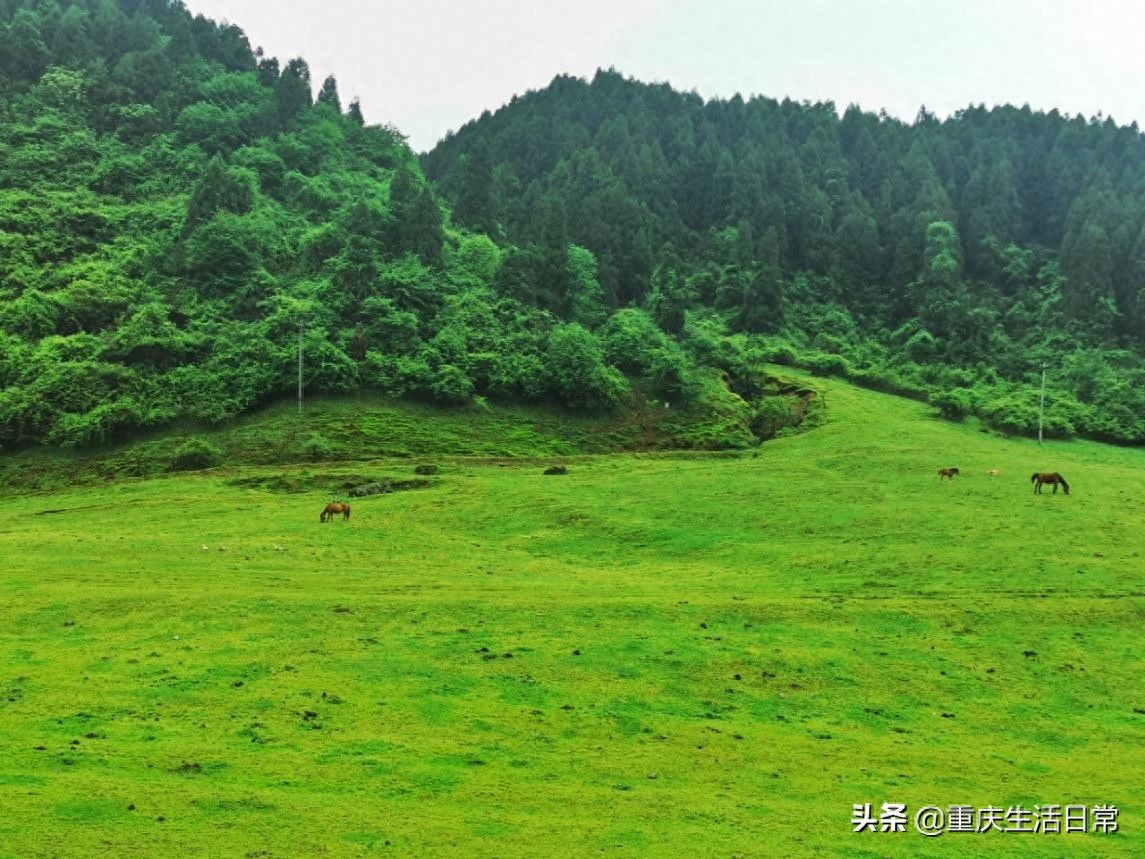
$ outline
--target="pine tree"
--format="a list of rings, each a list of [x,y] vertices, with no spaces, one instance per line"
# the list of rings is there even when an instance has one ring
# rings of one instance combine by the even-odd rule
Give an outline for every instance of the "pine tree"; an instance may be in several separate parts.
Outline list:
[[[493,166],[489,148],[485,140],[479,140],[467,156],[463,166],[462,181],[453,209],[453,219],[457,223],[494,237],[497,231],[496,207],[493,192]]]
[[[347,117],[358,126],[365,126],[365,121],[361,109],[359,100],[356,96],[350,102],[346,112]]]
[[[316,100],[317,103],[329,105],[334,108],[337,112],[341,113],[341,103],[338,94],[336,81],[333,75],[329,75],[324,80]]]

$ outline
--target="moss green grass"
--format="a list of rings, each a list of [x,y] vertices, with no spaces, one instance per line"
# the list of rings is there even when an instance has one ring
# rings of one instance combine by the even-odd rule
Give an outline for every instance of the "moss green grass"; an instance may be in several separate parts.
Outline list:
[[[326,489],[350,475],[405,474],[433,447],[434,414],[407,415],[426,440],[413,450],[369,451],[362,462],[259,465],[6,496],[0,503],[0,731],[6,752],[0,760],[0,853],[16,856],[585,856],[1145,856],[1145,687],[1143,677],[1145,453],[1093,444],[1004,439],[933,418],[924,405],[830,383],[823,426],[734,458],[671,453],[580,456],[584,439],[531,453],[563,456],[569,475],[549,478],[525,453],[537,423],[507,424],[472,457],[458,455],[468,442],[443,443],[436,480],[427,488],[355,500],[352,520],[318,524]],[[955,805],[1117,804],[1121,832],[1110,835],[852,833],[852,804]],[[1073,492],[1034,496],[1032,471],[1061,470]],[[304,474],[300,492],[272,491],[258,480]],[[518,431],[520,461],[490,457]],[[942,466],[962,469],[954,482],[937,480]]]

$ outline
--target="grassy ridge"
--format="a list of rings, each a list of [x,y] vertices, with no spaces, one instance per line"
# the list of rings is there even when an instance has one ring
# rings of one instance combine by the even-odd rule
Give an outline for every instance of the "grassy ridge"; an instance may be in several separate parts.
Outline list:
[[[713,375],[704,380],[704,392],[688,407],[671,409],[636,394],[622,411],[596,416],[549,408],[481,403],[448,409],[373,395],[309,400],[300,419],[295,401],[281,401],[215,429],[189,425],[180,430],[143,435],[127,443],[77,450],[28,449],[0,457],[0,479],[14,492],[53,490],[125,479],[160,477],[175,469],[181,447],[194,441],[213,448],[215,466],[283,465],[322,462],[358,463],[381,459],[398,462],[416,456],[457,456],[522,459],[644,450],[745,448],[756,442],[748,425],[752,409]],[[792,382],[787,370],[769,379],[777,386]],[[819,411],[812,408],[803,426],[814,425]]]
[[[1142,854],[1142,632],[1145,481],[1142,452],[1083,443],[1033,445],[930,419],[924,406],[832,383],[825,426],[734,459],[663,453],[596,456],[571,460],[569,477],[542,477],[538,465],[442,455],[433,487],[357,500],[351,522],[317,523],[324,495],[271,492],[233,483],[277,470],[251,467],[18,497],[0,501],[4,648],[0,657],[0,728],[8,751],[0,766],[0,841],[16,855],[415,855],[571,855],[1126,856]],[[923,804],[1118,804],[1119,835],[852,835],[853,802]],[[310,466],[317,483],[350,470],[410,472],[408,458]],[[1070,497],[1031,494],[1030,471],[1061,470],[1074,487]],[[953,464],[964,474],[941,484],[935,470]]]

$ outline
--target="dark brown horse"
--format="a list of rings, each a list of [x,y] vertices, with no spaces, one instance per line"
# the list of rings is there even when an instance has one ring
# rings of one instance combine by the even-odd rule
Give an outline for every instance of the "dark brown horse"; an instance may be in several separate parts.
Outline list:
[[[1031,478],[1031,482],[1035,484],[1034,491],[1037,494],[1041,494],[1043,484],[1052,484],[1054,494],[1056,494],[1059,483],[1064,490],[1064,494],[1068,495],[1070,490],[1068,484],[1063,476],[1055,472],[1049,473],[1034,473]]]
[[[954,476],[959,475],[960,471],[956,466],[951,468],[942,468],[938,470],[940,481],[944,478],[948,478],[952,480]]]
[[[343,521],[349,520],[351,513],[351,509],[349,503],[339,502],[330,502],[324,509],[320,515],[320,522],[332,521],[336,515],[342,514]]]

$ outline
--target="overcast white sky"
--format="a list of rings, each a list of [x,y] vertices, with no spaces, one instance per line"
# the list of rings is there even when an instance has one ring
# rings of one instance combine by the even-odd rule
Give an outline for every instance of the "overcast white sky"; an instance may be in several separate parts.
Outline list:
[[[706,98],[759,95],[834,102],[841,110],[851,103],[911,120],[922,105],[942,117],[971,104],[1029,104],[1033,109],[1111,116],[1120,124],[1145,124],[1145,4],[1129,0],[469,0],[306,0],[183,0],[191,12],[240,25],[252,45],[284,62],[299,55],[308,62],[315,87],[333,73],[344,105],[357,95],[367,122],[395,124],[419,153],[485,110],[495,111],[514,95],[545,87],[558,73],[590,78],[597,68],[611,66],[630,78],[696,91]]]

